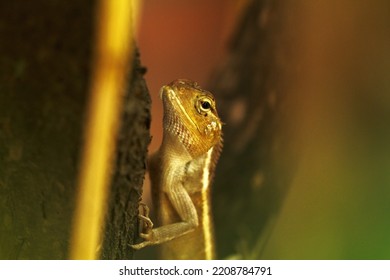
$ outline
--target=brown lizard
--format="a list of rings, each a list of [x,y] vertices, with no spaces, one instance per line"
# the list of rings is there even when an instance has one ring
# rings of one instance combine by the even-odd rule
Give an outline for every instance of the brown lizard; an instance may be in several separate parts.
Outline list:
[[[161,244],[161,258],[166,259],[213,259],[215,255],[210,200],[210,186],[222,147],[222,124],[217,114],[215,100],[211,93],[202,89],[194,82],[188,80],[180,79],[162,87],[160,94],[164,106],[163,129],[163,139],[160,149],[149,159],[149,171],[152,184],[153,201],[157,209],[161,226],[153,229],[153,224],[149,217],[149,210],[143,203],[145,215],[138,215],[144,225],[144,230],[140,235],[145,241],[131,246],[136,250],[151,245]]]

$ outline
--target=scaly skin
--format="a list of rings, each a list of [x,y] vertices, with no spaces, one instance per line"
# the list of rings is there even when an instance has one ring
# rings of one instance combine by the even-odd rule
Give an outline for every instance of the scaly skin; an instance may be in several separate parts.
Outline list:
[[[159,215],[160,227],[154,228],[147,209],[145,215],[138,215],[144,223],[144,231],[140,235],[145,241],[131,246],[135,249],[140,249],[146,246],[161,244],[161,254],[163,259],[213,259],[215,255],[210,200],[210,187],[216,164],[222,148],[222,124],[218,116],[214,99],[211,93],[203,90],[195,83],[187,80],[177,80],[166,86],[162,87],[160,94],[164,104],[163,139],[160,149],[149,159],[149,170],[152,183],[153,200]]]

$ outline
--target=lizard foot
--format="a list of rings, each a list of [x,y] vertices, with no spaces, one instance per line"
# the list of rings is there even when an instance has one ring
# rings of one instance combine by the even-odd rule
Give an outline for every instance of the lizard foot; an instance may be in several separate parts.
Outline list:
[[[146,241],[140,242],[142,243],[130,245],[133,249],[138,250],[145,247],[150,245],[154,243],[151,241],[153,238],[153,230],[152,230],[154,225],[149,216],[150,210],[148,206],[145,203],[141,202],[138,204],[142,207],[143,211],[143,214],[139,214],[138,217],[142,223],[142,232],[140,233],[140,237],[144,239]]]

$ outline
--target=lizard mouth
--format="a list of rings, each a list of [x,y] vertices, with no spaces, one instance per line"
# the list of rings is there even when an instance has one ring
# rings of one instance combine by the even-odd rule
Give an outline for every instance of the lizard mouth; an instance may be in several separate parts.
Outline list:
[[[163,92],[167,89],[164,89],[168,86],[164,86],[160,89],[159,93],[159,97],[162,101],[163,97]]]

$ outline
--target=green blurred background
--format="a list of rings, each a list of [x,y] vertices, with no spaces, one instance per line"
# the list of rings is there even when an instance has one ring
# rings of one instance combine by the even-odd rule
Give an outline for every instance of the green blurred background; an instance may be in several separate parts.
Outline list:
[[[390,71],[390,6],[388,1],[297,1],[293,5],[302,5],[301,16],[302,23],[301,34],[296,37],[301,39],[301,60],[299,65],[303,69],[297,83],[297,90],[294,96],[295,116],[292,120],[301,153],[296,172],[262,257],[274,259],[390,259]]]

